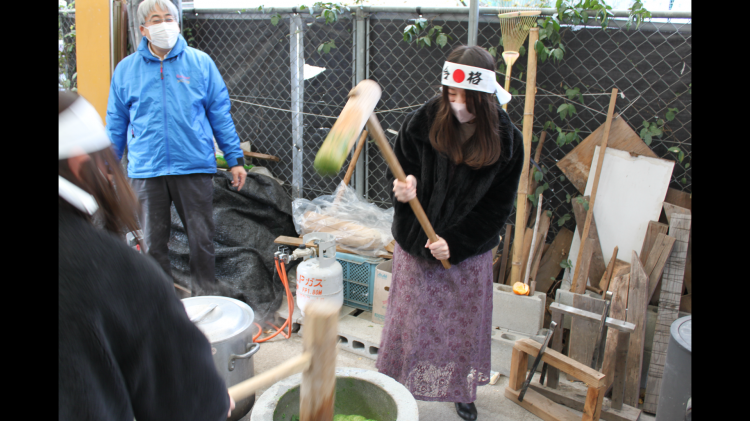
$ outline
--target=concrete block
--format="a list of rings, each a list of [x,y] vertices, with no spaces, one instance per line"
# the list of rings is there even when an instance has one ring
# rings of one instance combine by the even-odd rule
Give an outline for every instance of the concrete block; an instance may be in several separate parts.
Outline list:
[[[493,291],[493,307],[492,326],[498,327],[529,336],[535,335],[543,327],[546,298],[545,292],[535,292],[533,296],[524,296],[513,294],[511,286],[502,284],[494,284]]]
[[[491,351],[491,370],[499,372],[505,376],[509,376],[510,372],[512,349],[516,340],[527,338],[531,338],[539,343],[543,343],[547,333],[548,329],[544,328],[538,330],[537,334],[533,335],[527,335],[505,329],[496,329],[492,328]],[[533,358],[529,358],[528,366],[529,370],[533,364]],[[541,362],[535,371],[541,372],[542,366]]]
[[[339,318],[339,345],[340,349],[374,360],[378,359],[377,358],[383,327],[384,326],[365,319],[348,315]],[[300,336],[304,336],[304,323],[299,332]]]

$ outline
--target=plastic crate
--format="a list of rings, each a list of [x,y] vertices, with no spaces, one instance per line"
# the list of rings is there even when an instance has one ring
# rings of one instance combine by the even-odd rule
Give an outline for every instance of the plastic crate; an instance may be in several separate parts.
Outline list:
[[[372,311],[375,273],[377,265],[385,261],[385,259],[356,255],[347,253],[337,252],[336,257],[337,261],[341,264],[343,269],[344,297],[344,305],[350,306],[368,311]]]

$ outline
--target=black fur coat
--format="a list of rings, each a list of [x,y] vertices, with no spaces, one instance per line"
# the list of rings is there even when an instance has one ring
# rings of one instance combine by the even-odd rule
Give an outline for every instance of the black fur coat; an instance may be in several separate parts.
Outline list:
[[[475,170],[463,164],[453,167],[453,177],[449,176],[453,165],[446,156],[439,153],[431,146],[428,134],[436,114],[440,97],[436,97],[407,116],[395,142],[394,151],[406,174],[417,178],[417,196],[437,234],[447,242],[450,252],[449,262],[455,265],[468,258],[482,254],[498,245],[500,232],[513,208],[524,160],[522,133],[511,122],[507,113],[497,104],[500,121],[502,149],[501,158],[494,164]],[[409,204],[398,202],[392,192],[391,197],[394,207],[393,236],[403,250],[414,256],[434,259],[426,245],[427,238]]]

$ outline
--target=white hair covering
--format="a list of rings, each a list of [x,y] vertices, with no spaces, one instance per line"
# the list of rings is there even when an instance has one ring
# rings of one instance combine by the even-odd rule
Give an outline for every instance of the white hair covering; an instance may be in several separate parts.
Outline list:
[[[111,146],[111,142],[108,138],[101,118],[93,106],[80,95],[69,107],[59,114],[59,160],[103,150]],[[63,177],[59,175],[59,196],[83,212],[92,214],[99,208],[94,197]]]

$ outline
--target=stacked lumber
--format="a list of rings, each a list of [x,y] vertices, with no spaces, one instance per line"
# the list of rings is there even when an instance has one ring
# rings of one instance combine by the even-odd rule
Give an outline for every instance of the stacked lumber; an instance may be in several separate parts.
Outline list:
[[[539,245],[543,227],[550,224],[543,211],[535,247],[531,250],[535,211],[528,206],[530,219],[524,227],[506,227],[504,244],[497,261],[498,282],[507,283],[510,271],[506,256],[512,256],[512,249],[521,248],[522,269],[531,258],[530,276],[535,279],[537,291],[548,293],[548,312],[557,324],[550,343],[550,349],[603,374],[601,419],[622,421],[637,420],[641,412],[656,413],[671,324],[679,317],[679,311],[691,311],[691,194],[669,188],[674,162],[658,158],[623,119],[610,111],[607,121],[556,164],[581,194],[571,202],[577,230],[560,229],[547,245]],[[587,405],[585,392],[570,390],[568,383],[558,383],[559,370],[549,366],[545,385],[533,385],[532,389],[558,404],[580,411]],[[652,345],[646,343],[648,304],[657,306],[657,318]],[[510,243],[512,230],[523,230],[523,244]],[[570,330],[564,328],[563,320],[570,320]],[[645,352],[649,345],[652,350],[650,356]]]

